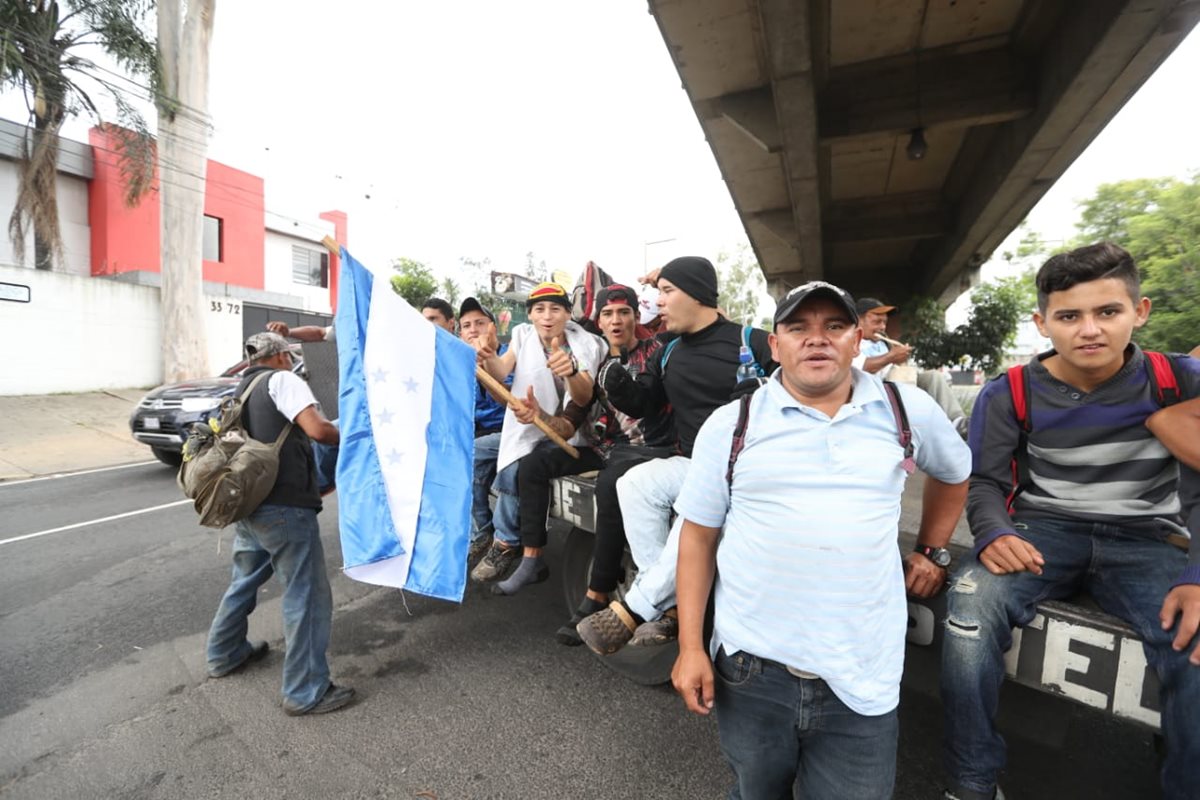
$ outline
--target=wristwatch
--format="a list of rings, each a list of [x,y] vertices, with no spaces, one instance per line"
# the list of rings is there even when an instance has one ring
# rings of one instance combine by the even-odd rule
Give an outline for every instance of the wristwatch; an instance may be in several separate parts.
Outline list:
[[[914,548],[914,552],[918,553],[924,556],[937,566],[944,568],[948,567],[952,560],[952,555],[948,549],[941,547],[933,547],[917,543]]]

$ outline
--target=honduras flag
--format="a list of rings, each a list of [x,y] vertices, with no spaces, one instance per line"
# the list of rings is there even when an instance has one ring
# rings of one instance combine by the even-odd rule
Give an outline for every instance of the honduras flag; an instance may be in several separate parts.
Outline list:
[[[373,274],[342,249],[335,327],[339,362],[339,426],[342,435],[335,479],[339,492],[340,535],[346,574],[355,580],[406,589],[433,597],[461,602],[465,588],[473,472],[475,374],[475,350],[445,330],[428,322],[393,290],[387,274]]]

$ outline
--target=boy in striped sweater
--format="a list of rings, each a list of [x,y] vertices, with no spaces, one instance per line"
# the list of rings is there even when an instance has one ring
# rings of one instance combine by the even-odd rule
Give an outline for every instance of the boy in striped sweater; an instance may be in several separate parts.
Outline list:
[[[1195,474],[1183,469],[1147,426],[1161,406],[1147,355],[1131,341],[1132,333],[1147,322],[1151,300],[1141,296],[1137,269],[1128,253],[1112,243],[1099,243],[1052,257],[1037,274],[1038,308],[1033,320],[1055,348],[1025,366],[1025,434],[1022,438],[1008,375],[988,383],[976,401],[969,438],[973,461],[967,511],[976,544],[973,558],[964,564],[950,585],[941,677],[945,717],[945,759],[951,782],[946,798],[985,800],[999,796],[995,779],[1005,763],[1005,745],[994,724],[1012,627],[1029,624],[1039,603],[1088,591],[1105,611],[1125,620],[1138,631],[1162,686],[1162,728],[1168,747],[1162,778],[1166,798],[1194,797],[1200,785],[1200,648],[1194,640],[1200,618],[1200,547],[1188,553],[1167,541],[1186,520],[1179,498],[1194,491]],[[1195,397],[1200,384],[1200,362],[1185,356],[1172,356],[1180,396]],[[1009,511],[1014,456],[1025,466]]]

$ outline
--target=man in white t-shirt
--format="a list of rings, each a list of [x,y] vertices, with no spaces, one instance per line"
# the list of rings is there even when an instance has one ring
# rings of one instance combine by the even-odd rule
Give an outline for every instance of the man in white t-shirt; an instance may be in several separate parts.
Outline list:
[[[232,552],[233,575],[210,628],[207,645],[207,671],[210,678],[223,678],[266,656],[268,643],[247,640],[248,617],[255,607],[259,588],[275,573],[283,585],[282,605],[286,651],[283,666],[283,710],[293,716],[334,711],[352,702],[355,690],[331,683],[327,655],[332,615],[332,598],[317,519],[321,504],[311,438],[331,446],[339,443],[339,430],[322,415],[308,385],[292,371],[291,345],[279,334],[267,332],[253,335],[246,341],[245,352],[250,364],[236,392],[241,397],[251,382],[264,371],[274,372],[243,398],[242,424],[252,439],[273,443],[288,425],[290,429],[279,451],[279,471],[271,492],[251,515],[237,522]]]

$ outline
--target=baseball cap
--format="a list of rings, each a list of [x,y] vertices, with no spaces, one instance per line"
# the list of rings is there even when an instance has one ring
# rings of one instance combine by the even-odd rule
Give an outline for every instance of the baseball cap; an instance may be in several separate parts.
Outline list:
[[[636,315],[639,311],[637,294],[630,287],[619,284],[613,284],[603,288],[597,293],[594,306],[597,313],[609,304],[625,305],[631,308]]]
[[[787,295],[778,304],[774,318],[774,322],[778,324],[789,317],[806,299],[817,294],[822,294],[831,298],[847,312],[853,322],[858,323],[858,312],[853,299],[849,293],[839,287],[824,281],[810,281],[789,291]]]
[[[551,282],[541,282],[529,294],[526,301],[526,309],[531,310],[533,306],[540,302],[546,301],[560,304],[568,310],[572,310],[572,303],[566,291],[561,285]]]
[[[897,307],[890,305],[885,305],[880,299],[869,297],[864,297],[857,300],[856,308],[859,316],[870,312],[887,313],[892,311]]]
[[[494,323],[496,323],[495,315],[488,309],[482,306],[478,299],[474,297],[467,297],[461,302],[459,310],[458,317],[461,321],[462,316],[468,312],[477,311],[482,313],[490,319]]]
[[[248,361],[256,361],[263,360],[284,352],[291,353],[291,348],[289,342],[278,334],[271,332],[262,332],[254,334],[247,339],[244,345],[244,352]]]

